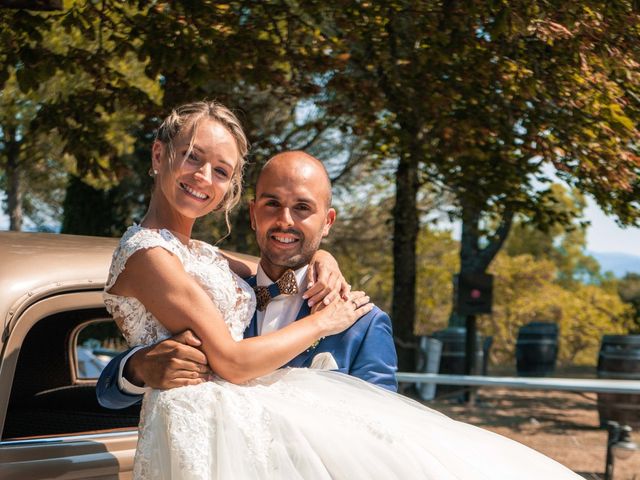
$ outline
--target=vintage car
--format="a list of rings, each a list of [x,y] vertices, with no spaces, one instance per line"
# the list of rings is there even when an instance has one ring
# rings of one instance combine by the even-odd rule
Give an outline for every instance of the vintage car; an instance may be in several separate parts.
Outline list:
[[[0,478],[4,480],[19,479],[130,478],[137,437],[139,407],[116,411],[103,408],[96,401],[95,384],[101,368],[118,349],[126,348],[113,321],[105,310],[101,294],[105,282],[112,253],[117,243],[116,239],[37,233],[1,232],[0,237],[0,321],[2,325],[0,344]]]

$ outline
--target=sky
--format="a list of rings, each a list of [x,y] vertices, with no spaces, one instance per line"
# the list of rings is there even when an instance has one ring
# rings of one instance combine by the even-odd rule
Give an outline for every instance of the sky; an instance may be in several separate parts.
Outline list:
[[[640,256],[640,228],[629,228],[623,229],[617,226],[613,220],[605,215],[596,204],[592,200],[588,198],[588,206],[585,212],[586,218],[592,223],[587,232],[587,249],[592,252],[610,252],[623,253]]]

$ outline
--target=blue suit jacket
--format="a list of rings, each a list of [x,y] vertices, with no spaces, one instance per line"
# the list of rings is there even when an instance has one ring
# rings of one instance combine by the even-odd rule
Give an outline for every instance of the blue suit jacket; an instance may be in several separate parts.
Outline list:
[[[293,367],[309,367],[315,355],[328,351],[335,359],[341,373],[352,375],[391,391],[397,391],[397,381],[395,375],[397,368],[397,356],[393,340],[391,323],[388,315],[375,306],[372,311],[362,317],[348,329],[341,333],[324,338],[314,347],[300,354],[284,366]],[[113,358],[103,371],[97,383],[97,395],[99,403],[106,408],[118,409],[130,406],[141,400],[142,396],[126,394],[118,388],[117,379],[120,361],[129,352],[125,352]],[[255,313],[251,322],[244,333],[245,338],[257,336],[257,323]],[[308,305],[305,301],[295,320],[310,314]],[[246,281],[255,286],[255,278],[251,277]]]

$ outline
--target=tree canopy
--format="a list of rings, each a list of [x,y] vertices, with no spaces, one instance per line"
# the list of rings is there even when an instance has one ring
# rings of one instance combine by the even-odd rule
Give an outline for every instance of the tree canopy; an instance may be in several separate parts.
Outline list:
[[[437,185],[454,195],[451,213],[462,220],[461,272],[485,272],[506,238],[516,213],[524,215],[541,228],[572,220],[556,208],[550,197],[548,167],[569,185],[593,196],[601,207],[624,224],[637,225],[639,216],[639,167],[638,146],[640,21],[632,2],[540,2],[372,1],[347,5],[330,1],[303,8],[306,16],[323,32],[329,56],[342,64],[327,81],[329,106],[351,113],[354,130],[369,137],[375,155],[397,159],[394,219],[394,317],[398,335],[410,344],[415,309],[416,247],[419,220],[416,205],[417,194],[423,184]],[[412,355],[401,354],[401,365],[407,367]]]
[[[116,208],[112,223],[130,220],[132,206],[144,203],[144,193],[131,193],[147,184],[141,179],[153,129],[169,108],[186,101],[213,97],[239,111],[254,147],[247,175],[248,196],[262,161],[283,148],[305,148],[341,166],[335,176],[348,183],[354,178],[344,172],[372,171],[392,165],[392,174],[383,178],[395,189],[393,201],[385,200],[374,215],[390,214],[392,262],[392,313],[402,369],[412,369],[418,284],[431,257],[420,252],[438,235],[425,229],[420,200],[431,193],[447,200],[449,215],[463,222],[458,262],[449,261],[443,250],[439,255],[464,272],[486,272],[512,228],[550,230],[573,223],[579,209],[558,207],[565,200],[552,185],[559,177],[572,191],[592,196],[604,211],[626,225],[640,225],[640,159],[639,150],[640,90],[640,15],[633,0],[540,1],[370,0],[363,2],[274,0],[214,2],[105,2],[66,2],[60,11],[40,12],[0,7],[0,171],[17,228],[19,212],[35,202],[60,204],[65,176],[70,174],[68,195],[104,195],[108,202],[130,205]],[[233,244],[244,250],[254,248],[242,208],[234,223]],[[45,197],[48,168],[62,173],[49,178],[57,184]],[[96,231],[117,232],[112,226],[95,225]],[[442,312],[443,302],[434,300],[433,311]],[[579,241],[580,229],[566,237]],[[202,223],[210,231],[217,227]]]

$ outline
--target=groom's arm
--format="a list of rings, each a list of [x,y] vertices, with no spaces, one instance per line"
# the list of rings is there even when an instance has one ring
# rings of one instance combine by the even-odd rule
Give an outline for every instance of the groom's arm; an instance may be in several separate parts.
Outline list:
[[[121,388],[121,373],[125,363],[134,348],[118,355],[111,360],[101,373],[96,386],[96,391],[98,402],[102,407],[113,409],[122,409],[133,405],[139,402],[142,398],[142,393],[128,392]]]
[[[191,331],[187,330],[171,338],[154,345],[130,350],[115,357],[105,368],[101,374],[96,387],[98,402],[106,408],[118,409],[128,407],[140,401],[145,388],[168,389],[182,386],[199,384],[206,380],[211,374],[205,355],[198,348],[202,343]]]
[[[391,391],[397,392],[398,387],[396,376],[397,366],[397,355],[393,338],[392,327],[389,315],[377,308],[368,314],[371,319],[362,339],[360,346],[350,365],[349,374],[357,377]]]

